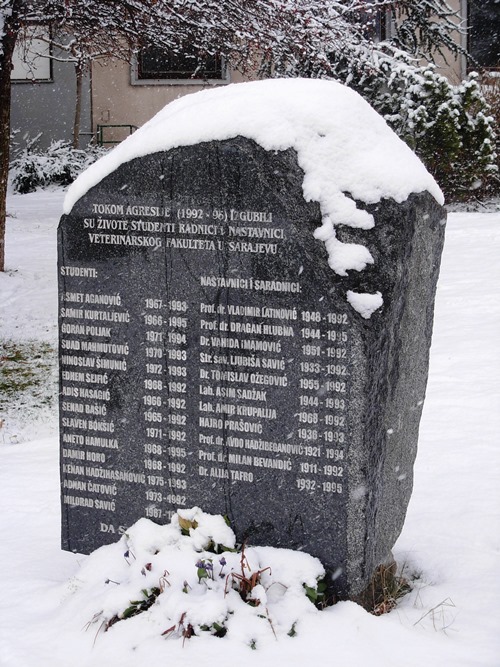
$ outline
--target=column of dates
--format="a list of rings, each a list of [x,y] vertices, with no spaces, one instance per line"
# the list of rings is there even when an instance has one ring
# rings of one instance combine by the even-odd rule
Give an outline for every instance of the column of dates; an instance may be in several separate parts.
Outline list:
[[[318,446],[322,452],[321,462],[300,462],[296,484],[300,491],[342,494],[343,490],[344,464],[347,425],[346,421],[348,393],[348,353],[347,314],[331,313],[324,314],[319,311],[301,311],[300,334],[301,346],[299,391],[299,409],[296,414],[297,424],[297,434],[300,441]]]
[[[164,436],[164,413],[163,406],[165,365],[164,350],[164,309],[162,299],[150,297],[144,300],[144,337],[143,346],[144,354],[145,374],[142,401],[142,409],[144,422],[145,438],[143,446],[144,452],[144,465],[146,477],[145,504],[145,516],[154,519],[162,519],[162,505],[165,493],[164,458],[166,443]]]
[[[166,474],[166,492],[165,499],[166,503],[174,508],[165,511],[164,518],[170,519],[175,508],[184,507],[187,502],[186,496],[187,488],[186,470],[187,444],[187,365],[188,307],[186,302],[181,300],[170,300],[167,304],[168,312],[165,323],[166,385],[164,394],[166,398],[166,422],[164,434],[167,443]]]
[[[322,470],[323,476],[322,491],[329,493],[343,493],[343,487],[345,452],[347,427],[348,389],[348,318],[346,314],[340,313],[328,313],[326,317],[328,326],[326,333],[326,362],[325,366],[326,386],[324,428],[325,456]]]
[[[299,393],[299,410],[296,416],[298,423],[298,428],[297,432],[299,440],[304,443],[315,445],[322,449],[322,441],[320,415],[324,412],[323,407],[324,400],[321,395],[322,377],[321,338],[321,313],[317,311],[301,311],[300,316],[299,329],[301,345]],[[314,493],[320,490],[319,476],[321,463],[316,462],[300,462],[296,485],[299,490]]]

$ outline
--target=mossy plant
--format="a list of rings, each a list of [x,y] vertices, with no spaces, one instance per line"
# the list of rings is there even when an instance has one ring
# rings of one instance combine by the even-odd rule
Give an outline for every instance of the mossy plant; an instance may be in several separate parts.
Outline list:
[[[16,342],[8,341],[0,343],[0,442],[8,442],[15,443],[22,434],[25,425],[29,424],[31,420],[39,418],[39,410],[55,407],[57,399],[57,357],[55,349],[47,343],[33,342]]]
[[[50,401],[50,396],[47,396],[45,391],[47,376],[54,368],[55,360],[55,352],[53,347],[46,343],[18,343],[8,342],[2,344],[0,348],[0,406],[3,407],[19,394],[27,390],[31,390],[41,403]]]

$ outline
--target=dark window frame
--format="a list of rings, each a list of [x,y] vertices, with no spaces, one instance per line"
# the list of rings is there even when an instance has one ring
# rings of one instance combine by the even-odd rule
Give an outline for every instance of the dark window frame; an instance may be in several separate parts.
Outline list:
[[[490,14],[487,9],[500,9],[497,3],[491,3],[491,7],[486,7],[488,4],[487,0],[482,0],[479,2],[470,0],[467,4],[467,50],[475,62],[470,62],[469,69],[474,70],[479,66],[482,70],[494,72],[500,72],[500,59],[499,40],[495,38],[495,28],[497,31],[497,37],[500,31],[500,18],[498,18],[496,24],[490,20]],[[486,28],[486,33],[483,32],[483,28]]]
[[[194,53],[171,54],[158,47],[148,47],[138,54],[134,62],[132,83],[136,85],[201,84],[206,82],[222,83],[227,82],[228,76],[224,60],[218,56],[197,57]],[[204,61],[206,66],[202,66]]]

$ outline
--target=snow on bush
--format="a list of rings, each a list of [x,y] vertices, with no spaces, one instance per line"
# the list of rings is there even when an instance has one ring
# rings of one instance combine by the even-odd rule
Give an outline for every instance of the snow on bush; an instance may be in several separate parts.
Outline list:
[[[98,641],[106,641],[105,632],[147,632],[160,637],[185,639],[204,633],[222,637],[226,635],[253,648],[271,638],[295,634],[302,617],[318,612],[312,601],[318,599],[318,583],[325,573],[319,560],[305,553],[269,547],[245,547],[235,550],[235,536],[222,517],[207,514],[198,508],[177,511],[169,525],[159,526],[147,519],[140,519],[114,544],[99,548],[88,557],[76,576],[66,586],[65,610],[68,615],[75,614],[99,635]]]
[[[472,73],[456,87],[432,65],[416,68],[401,64],[392,68],[385,86],[372,102],[396,133],[413,149],[436,179],[446,196],[452,201],[468,199],[480,189],[486,193],[498,187],[498,168],[497,164],[495,122],[485,98],[476,73]]]
[[[108,150],[97,146],[90,146],[84,150],[74,148],[67,142],[61,140],[53,141],[46,150],[40,148],[36,146],[37,139],[33,139],[25,148],[19,150],[11,163],[11,182],[15,191],[23,194],[35,191],[38,187],[46,187],[50,185],[59,185],[66,186],[73,182],[87,167],[105,154]]]

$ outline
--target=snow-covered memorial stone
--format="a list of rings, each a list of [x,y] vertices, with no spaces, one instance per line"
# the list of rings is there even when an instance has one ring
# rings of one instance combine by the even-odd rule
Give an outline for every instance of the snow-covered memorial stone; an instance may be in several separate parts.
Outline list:
[[[441,191],[417,158],[356,93],[332,81],[275,80],[234,85],[187,96],[169,105],[141,129],[90,168],[69,189],[59,230],[60,405],[63,548],[84,553],[113,541],[141,516],[166,524],[178,508],[202,507],[205,512],[226,515],[241,542],[304,550],[319,558],[329,573],[332,589],[339,598],[354,597],[366,589],[377,566],[387,560],[402,527],[412,487],[412,470],[427,376],[435,291],[444,231]]]

